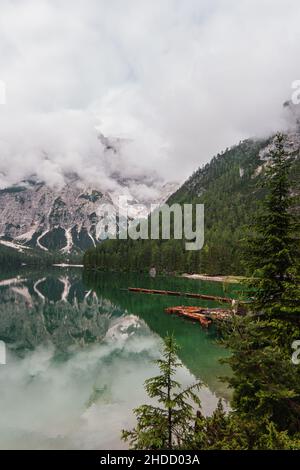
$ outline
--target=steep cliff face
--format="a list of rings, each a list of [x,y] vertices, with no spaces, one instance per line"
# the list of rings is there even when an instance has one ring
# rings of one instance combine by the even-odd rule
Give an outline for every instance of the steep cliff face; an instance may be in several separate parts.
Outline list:
[[[37,247],[43,250],[61,250],[67,252],[73,249],[84,249],[95,244],[95,225],[97,221],[95,211],[99,202],[112,203],[110,197],[90,188],[80,188],[74,181],[68,184],[58,191],[38,182],[30,181],[1,191],[0,196],[0,233],[2,238],[32,247]]]
[[[20,252],[34,252],[28,248],[38,248],[37,254],[54,252],[65,256],[71,253],[80,253],[91,247],[96,246],[106,221],[105,207],[110,206],[110,214],[116,219],[119,214],[124,217],[124,200],[120,202],[119,196],[126,196],[129,221],[147,217],[151,204],[163,204],[178,187],[178,183],[165,183],[156,172],[148,170],[145,174],[138,165],[135,169],[125,167],[123,151],[127,144],[126,140],[112,137],[108,138],[99,133],[98,137],[99,147],[97,164],[95,168],[96,175],[84,176],[75,172],[66,171],[61,163],[59,167],[59,174],[65,182],[63,186],[53,186],[45,182],[46,176],[40,177],[39,167],[35,169],[35,174],[12,186],[0,189],[0,249],[4,247],[11,249],[15,249]],[[87,167],[89,162],[87,155]]]
[[[97,241],[96,227],[102,216],[99,208],[104,204],[109,204],[117,210],[118,206],[117,198],[109,193],[84,185],[80,178],[74,177],[63,187],[59,189],[52,188],[41,182],[33,180],[25,181],[17,185],[0,191],[0,240],[7,242],[39,249],[46,251],[59,251],[64,254],[76,251],[81,251],[96,245]],[[158,190],[158,197],[141,201],[128,197],[131,201],[131,218],[146,216],[145,209],[137,204],[142,203],[163,203],[174,190],[175,184],[162,184]]]

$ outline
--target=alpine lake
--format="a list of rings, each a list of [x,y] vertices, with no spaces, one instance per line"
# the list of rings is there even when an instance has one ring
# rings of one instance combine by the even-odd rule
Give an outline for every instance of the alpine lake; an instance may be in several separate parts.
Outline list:
[[[140,274],[98,273],[85,272],[80,268],[68,268],[54,267],[46,271],[30,270],[25,266],[17,272],[0,272],[0,340],[6,354],[5,364],[0,364],[0,449],[115,449],[126,448],[127,444],[121,441],[121,430],[131,428],[135,422],[132,409],[148,401],[143,385],[145,380],[159,372],[154,360],[160,357],[163,338],[168,334],[173,334],[179,347],[178,357],[182,364],[177,378],[185,387],[199,379],[203,384],[200,393],[203,413],[210,414],[221,397],[227,403],[230,392],[220,378],[231,373],[228,367],[218,361],[229,353],[217,343],[214,327],[204,331],[198,322],[165,313],[164,308],[177,305],[202,305],[208,307],[220,306],[214,302],[196,299],[128,292],[127,286],[208,294],[218,296],[236,297],[238,286],[183,278],[158,276],[154,278]]]

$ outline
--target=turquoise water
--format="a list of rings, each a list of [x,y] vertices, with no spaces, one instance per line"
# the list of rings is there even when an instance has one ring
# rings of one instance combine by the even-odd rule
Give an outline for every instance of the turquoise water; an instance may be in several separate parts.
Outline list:
[[[99,274],[83,273],[81,269],[68,269],[54,268],[46,272],[22,270],[18,272],[2,273],[0,277],[0,339],[6,343],[6,365],[0,365],[0,448],[65,449],[109,449],[126,447],[120,440],[120,429],[131,427],[134,423],[132,409],[147,400],[143,387],[144,380],[158,372],[153,361],[159,356],[163,338],[169,333],[173,333],[180,348],[178,355],[183,365],[178,374],[181,382],[187,385],[199,378],[203,383],[201,394],[203,412],[209,413],[213,410],[219,397],[228,398],[229,392],[219,378],[229,372],[218,361],[228,353],[216,344],[214,331],[202,331],[199,324],[164,312],[165,308],[172,305],[200,305],[213,306],[217,304],[186,298],[131,293],[124,289],[130,286],[208,293],[215,295],[234,296],[235,286],[226,287],[221,284],[169,277],[152,279],[146,276],[121,274]]]

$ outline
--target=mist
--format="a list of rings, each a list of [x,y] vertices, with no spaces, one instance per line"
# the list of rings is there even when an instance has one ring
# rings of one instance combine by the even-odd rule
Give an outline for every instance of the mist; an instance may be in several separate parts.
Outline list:
[[[158,358],[162,340],[151,332],[146,324],[133,315],[128,315],[116,320],[109,330],[103,342],[89,347],[74,349],[67,361],[56,361],[54,346],[50,344],[41,346],[30,352],[23,358],[19,358],[9,350],[8,362],[0,377],[0,401],[1,421],[0,426],[1,448],[10,449],[118,449],[128,447],[121,440],[121,429],[134,426],[135,420],[131,409],[149,400],[143,387],[143,383],[149,376],[157,374],[159,369],[152,362]],[[204,385],[199,393],[207,413],[211,413],[219,399]],[[184,386],[190,386],[195,380],[187,368],[183,367],[178,371],[178,379]],[[131,324],[138,330],[138,334],[129,334],[124,330]]]
[[[6,104],[0,104],[0,188],[11,185],[34,174],[50,185],[63,185],[67,174],[75,171],[85,182],[116,192],[115,173],[127,178],[174,181],[183,181],[199,166],[209,161],[213,155],[245,138],[266,136],[287,126],[282,105],[292,94],[292,81],[299,79],[298,60],[300,53],[300,5],[298,0],[210,0],[182,2],[178,0],[151,1],[91,0],[0,0],[0,80],[6,84]],[[117,152],[107,150],[98,138],[100,133],[120,143]]]

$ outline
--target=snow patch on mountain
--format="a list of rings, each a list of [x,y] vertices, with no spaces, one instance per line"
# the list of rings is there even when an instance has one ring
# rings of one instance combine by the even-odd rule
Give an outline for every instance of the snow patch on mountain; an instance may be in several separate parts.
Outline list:
[[[12,248],[20,252],[24,252],[25,250],[29,250],[30,248],[26,246],[20,245],[16,243],[9,241],[6,240],[0,239],[0,244],[1,244],[10,248]]]
[[[84,182],[76,175],[72,175],[64,186],[59,188],[53,188],[33,178],[0,191],[0,237],[3,243],[9,244],[20,250],[27,247],[37,248],[47,252],[59,252],[67,254],[76,251],[81,251],[94,246],[99,240],[99,233],[97,233],[97,225],[104,219],[101,211],[102,207],[109,206],[115,214],[123,209],[119,207],[119,199],[117,193],[106,192],[99,188],[85,186]],[[162,204],[177,187],[177,184],[165,184],[158,181],[143,181],[143,185],[149,185],[153,197],[148,199],[144,196],[139,200],[131,194],[129,190],[128,179],[117,183],[119,187],[123,185],[123,195],[129,207],[128,216],[131,220],[145,218],[151,210],[151,204]],[[132,180],[129,186],[133,186]]]

